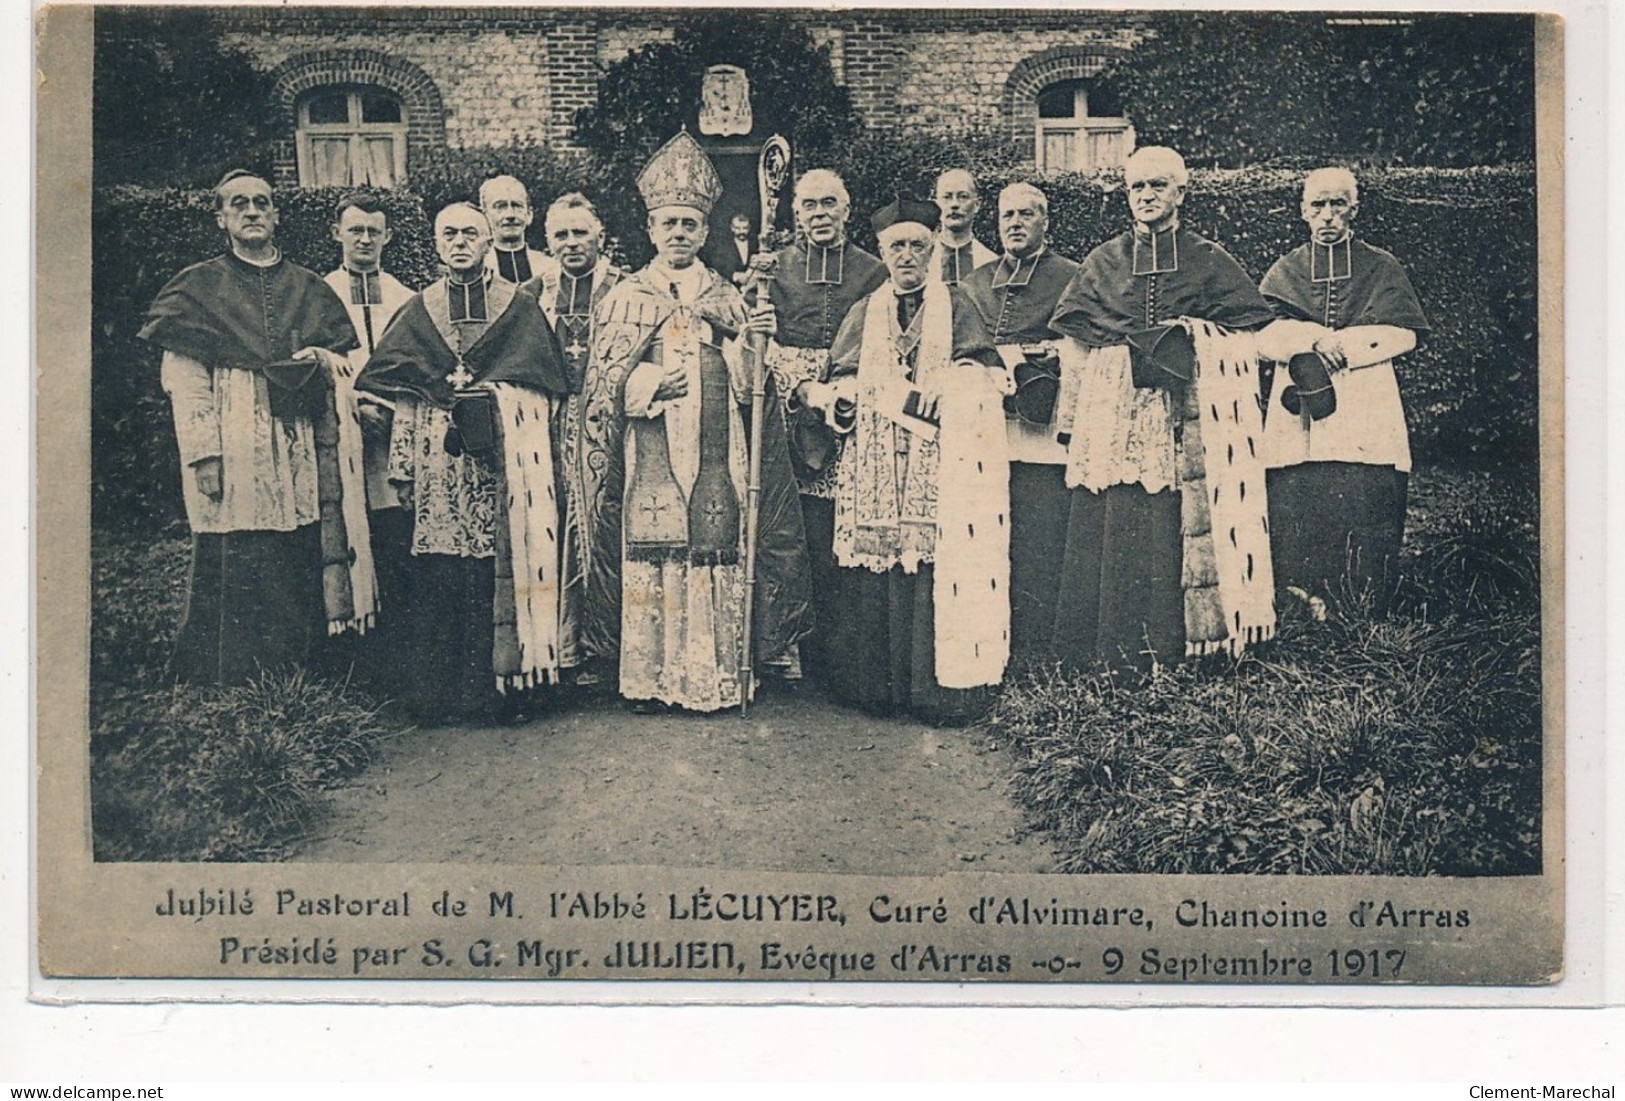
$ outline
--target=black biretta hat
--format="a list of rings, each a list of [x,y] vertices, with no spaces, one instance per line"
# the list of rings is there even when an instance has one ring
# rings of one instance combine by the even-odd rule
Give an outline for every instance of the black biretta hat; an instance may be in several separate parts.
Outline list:
[[[940,210],[935,203],[919,201],[899,195],[893,202],[875,212],[871,218],[872,226],[877,235],[893,225],[903,222],[916,222],[931,230],[936,230],[940,222]]]
[[[1180,324],[1167,324],[1126,334],[1130,352],[1133,385],[1142,388],[1167,389],[1190,382],[1195,377],[1196,357],[1193,340],[1188,330]]]
[[[1337,400],[1333,381],[1324,363],[1313,351],[1296,354],[1288,361],[1288,370],[1291,383],[1281,392],[1281,404],[1294,417],[1306,410],[1313,421],[1323,419],[1337,410]]]

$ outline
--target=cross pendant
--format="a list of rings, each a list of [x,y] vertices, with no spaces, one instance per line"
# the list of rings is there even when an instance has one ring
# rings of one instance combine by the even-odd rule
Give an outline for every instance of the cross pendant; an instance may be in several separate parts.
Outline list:
[[[474,376],[467,369],[463,362],[459,359],[454,370],[446,376],[446,382],[455,389],[464,389],[474,381]]]

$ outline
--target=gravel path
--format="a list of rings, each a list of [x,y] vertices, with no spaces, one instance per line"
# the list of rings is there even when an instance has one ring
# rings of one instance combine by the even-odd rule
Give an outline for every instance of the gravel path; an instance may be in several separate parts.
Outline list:
[[[879,720],[837,707],[805,689],[790,697],[764,699],[744,721],[734,711],[718,715],[632,716],[618,701],[602,700],[571,706],[523,725],[475,729],[412,729],[399,736],[354,786],[334,793],[334,812],[296,860],[378,862],[478,862],[575,865],[658,864],[769,870],[923,874],[969,870],[1027,873],[1051,870],[1050,852],[1040,838],[1026,836],[1019,813],[1005,793],[1009,757],[979,729],[937,729],[906,721]]]

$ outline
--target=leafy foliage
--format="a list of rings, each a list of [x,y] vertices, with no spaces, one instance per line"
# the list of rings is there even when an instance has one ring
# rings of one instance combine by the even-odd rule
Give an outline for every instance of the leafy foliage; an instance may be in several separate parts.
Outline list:
[[[93,104],[94,175],[97,185],[210,186],[232,166],[269,171],[276,123],[272,111],[269,78],[254,66],[246,51],[224,45],[211,13],[200,9],[117,8],[101,7],[95,13]]]
[[[1417,615],[1494,615],[1508,609],[1538,608],[1541,580],[1538,470],[1532,465],[1521,471],[1457,469],[1447,478],[1420,476],[1412,480],[1407,520],[1407,550],[1401,578],[1400,606]]]
[[[993,732],[1011,740],[1019,759],[1013,790],[1035,827],[1051,835],[1065,870],[1078,872],[1441,875],[1528,875],[1540,870],[1541,760],[1539,621],[1532,590],[1485,582],[1514,561],[1522,577],[1535,567],[1528,542],[1496,540],[1497,565],[1431,540],[1454,526],[1509,532],[1530,498],[1484,505],[1461,484],[1427,487],[1422,497],[1453,516],[1424,523],[1405,613],[1383,621],[1358,601],[1347,601],[1322,623],[1287,609],[1278,642],[1236,662],[1220,659],[1180,666],[1141,681],[1038,669],[1006,691],[993,717]]]
[[[127,538],[127,533],[92,529],[90,674],[92,710],[112,705],[131,692],[163,682],[165,668],[184,604],[189,542],[183,531],[172,531],[154,541]]]
[[[1233,167],[1273,162],[1306,166],[1342,159],[1368,164],[1455,167],[1528,161],[1534,156],[1534,45],[1532,16],[1523,15],[1431,14],[1421,19],[1349,18],[1308,13],[1196,13],[1165,11],[1147,17],[1149,37],[1101,76],[1120,92],[1140,145],[1171,145],[1192,165]]]
[[[976,231],[984,240],[997,241],[997,182],[1031,177],[1015,147],[1003,135],[980,129],[953,134],[901,129],[867,130],[856,139],[823,158],[796,150],[796,172],[815,167],[830,167],[841,175],[851,195],[853,212],[848,231],[853,242],[874,252],[876,245],[868,214],[892,201],[898,195],[929,200],[937,177],[943,171],[962,168],[975,174],[984,197]]]
[[[576,115],[576,140],[590,152],[605,220],[631,263],[641,266],[652,254],[642,230],[644,212],[634,182],[650,155],[686,125],[692,130],[705,69],[718,61],[745,68],[752,88],[753,135],[784,134],[803,168],[830,161],[863,127],[846,88],[836,83],[827,47],[817,45],[803,28],[774,14],[733,10],[700,13],[678,21],[673,39],[645,44],[605,70],[598,84],[598,104],[582,108]]]

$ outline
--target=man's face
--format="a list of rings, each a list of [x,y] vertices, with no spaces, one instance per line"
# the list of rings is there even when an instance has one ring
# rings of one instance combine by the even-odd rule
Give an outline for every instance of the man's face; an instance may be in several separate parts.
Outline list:
[[[513,181],[493,181],[483,190],[482,207],[490,223],[496,242],[507,250],[520,247],[524,241],[526,231],[533,221],[533,215],[525,189]]]
[[[579,276],[593,269],[597,262],[603,242],[603,230],[597,219],[587,210],[580,208],[562,208],[554,211],[547,219],[547,238],[549,250],[567,272],[574,276]]]
[[[749,237],[751,225],[750,219],[744,215],[735,215],[730,220],[730,229],[732,236],[736,239],[744,240]]]
[[[1019,258],[1030,255],[1043,245],[1047,230],[1047,215],[1040,207],[1034,197],[1028,194],[1019,194],[1000,199],[999,222],[1000,241],[1007,252]]]
[[[1130,166],[1125,174],[1125,186],[1132,216],[1136,222],[1153,229],[1161,229],[1175,216],[1185,196],[1185,186],[1173,181],[1172,175],[1160,165],[1152,164],[1141,166]]]
[[[802,186],[798,191],[795,202],[795,219],[810,243],[822,246],[834,245],[842,238],[849,215],[849,206],[832,184],[814,181]]]
[[[1340,242],[1349,231],[1358,209],[1358,204],[1346,188],[1336,186],[1318,187],[1306,193],[1301,206],[1302,217],[1309,227],[1312,239],[1318,244],[1329,245]]]
[[[354,271],[371,271],[378,267],[384,246],[390,241],[392,235],[383,212],[368,213],[355,207],[348,207],[342,213],[339,221],[333,228],[333,237],[341,246],[344,267]]]
[[[465,208],[453,208],[443,212],[436,220],[435,242],[438,255],[454,275],[465,276],[482,268],[485,257],[491,245],[491,236],[487,221],[476,212]]]
[[[951,171],[941,175],[937,181],[934,198],[941,212],[943,227],[953,233],[969,231],[979,210],[979,198],[973,177],[969,173],[961,171]]]
[[[919,223],[899,223],[886,231],[880,243],[882,258],[897,289],[905,293],[918,289],[926,280],[933,248],[931,231]]]
[[[244,176],[228,181],[220,190],[220,207],[217,213],[217,224],[226,231],[233,244],[252,250],[263,248],[273,240],[278,223],[278,213],[273,200],[270,185],[258,177]]]
[[[701,211],[687,206],[670,206],[660,208],[650,213],[648,221],[649,235],[661,261],[673,268],[685,268],[693,262],[700,247],[704,244],[707,234],[707,220]]]

